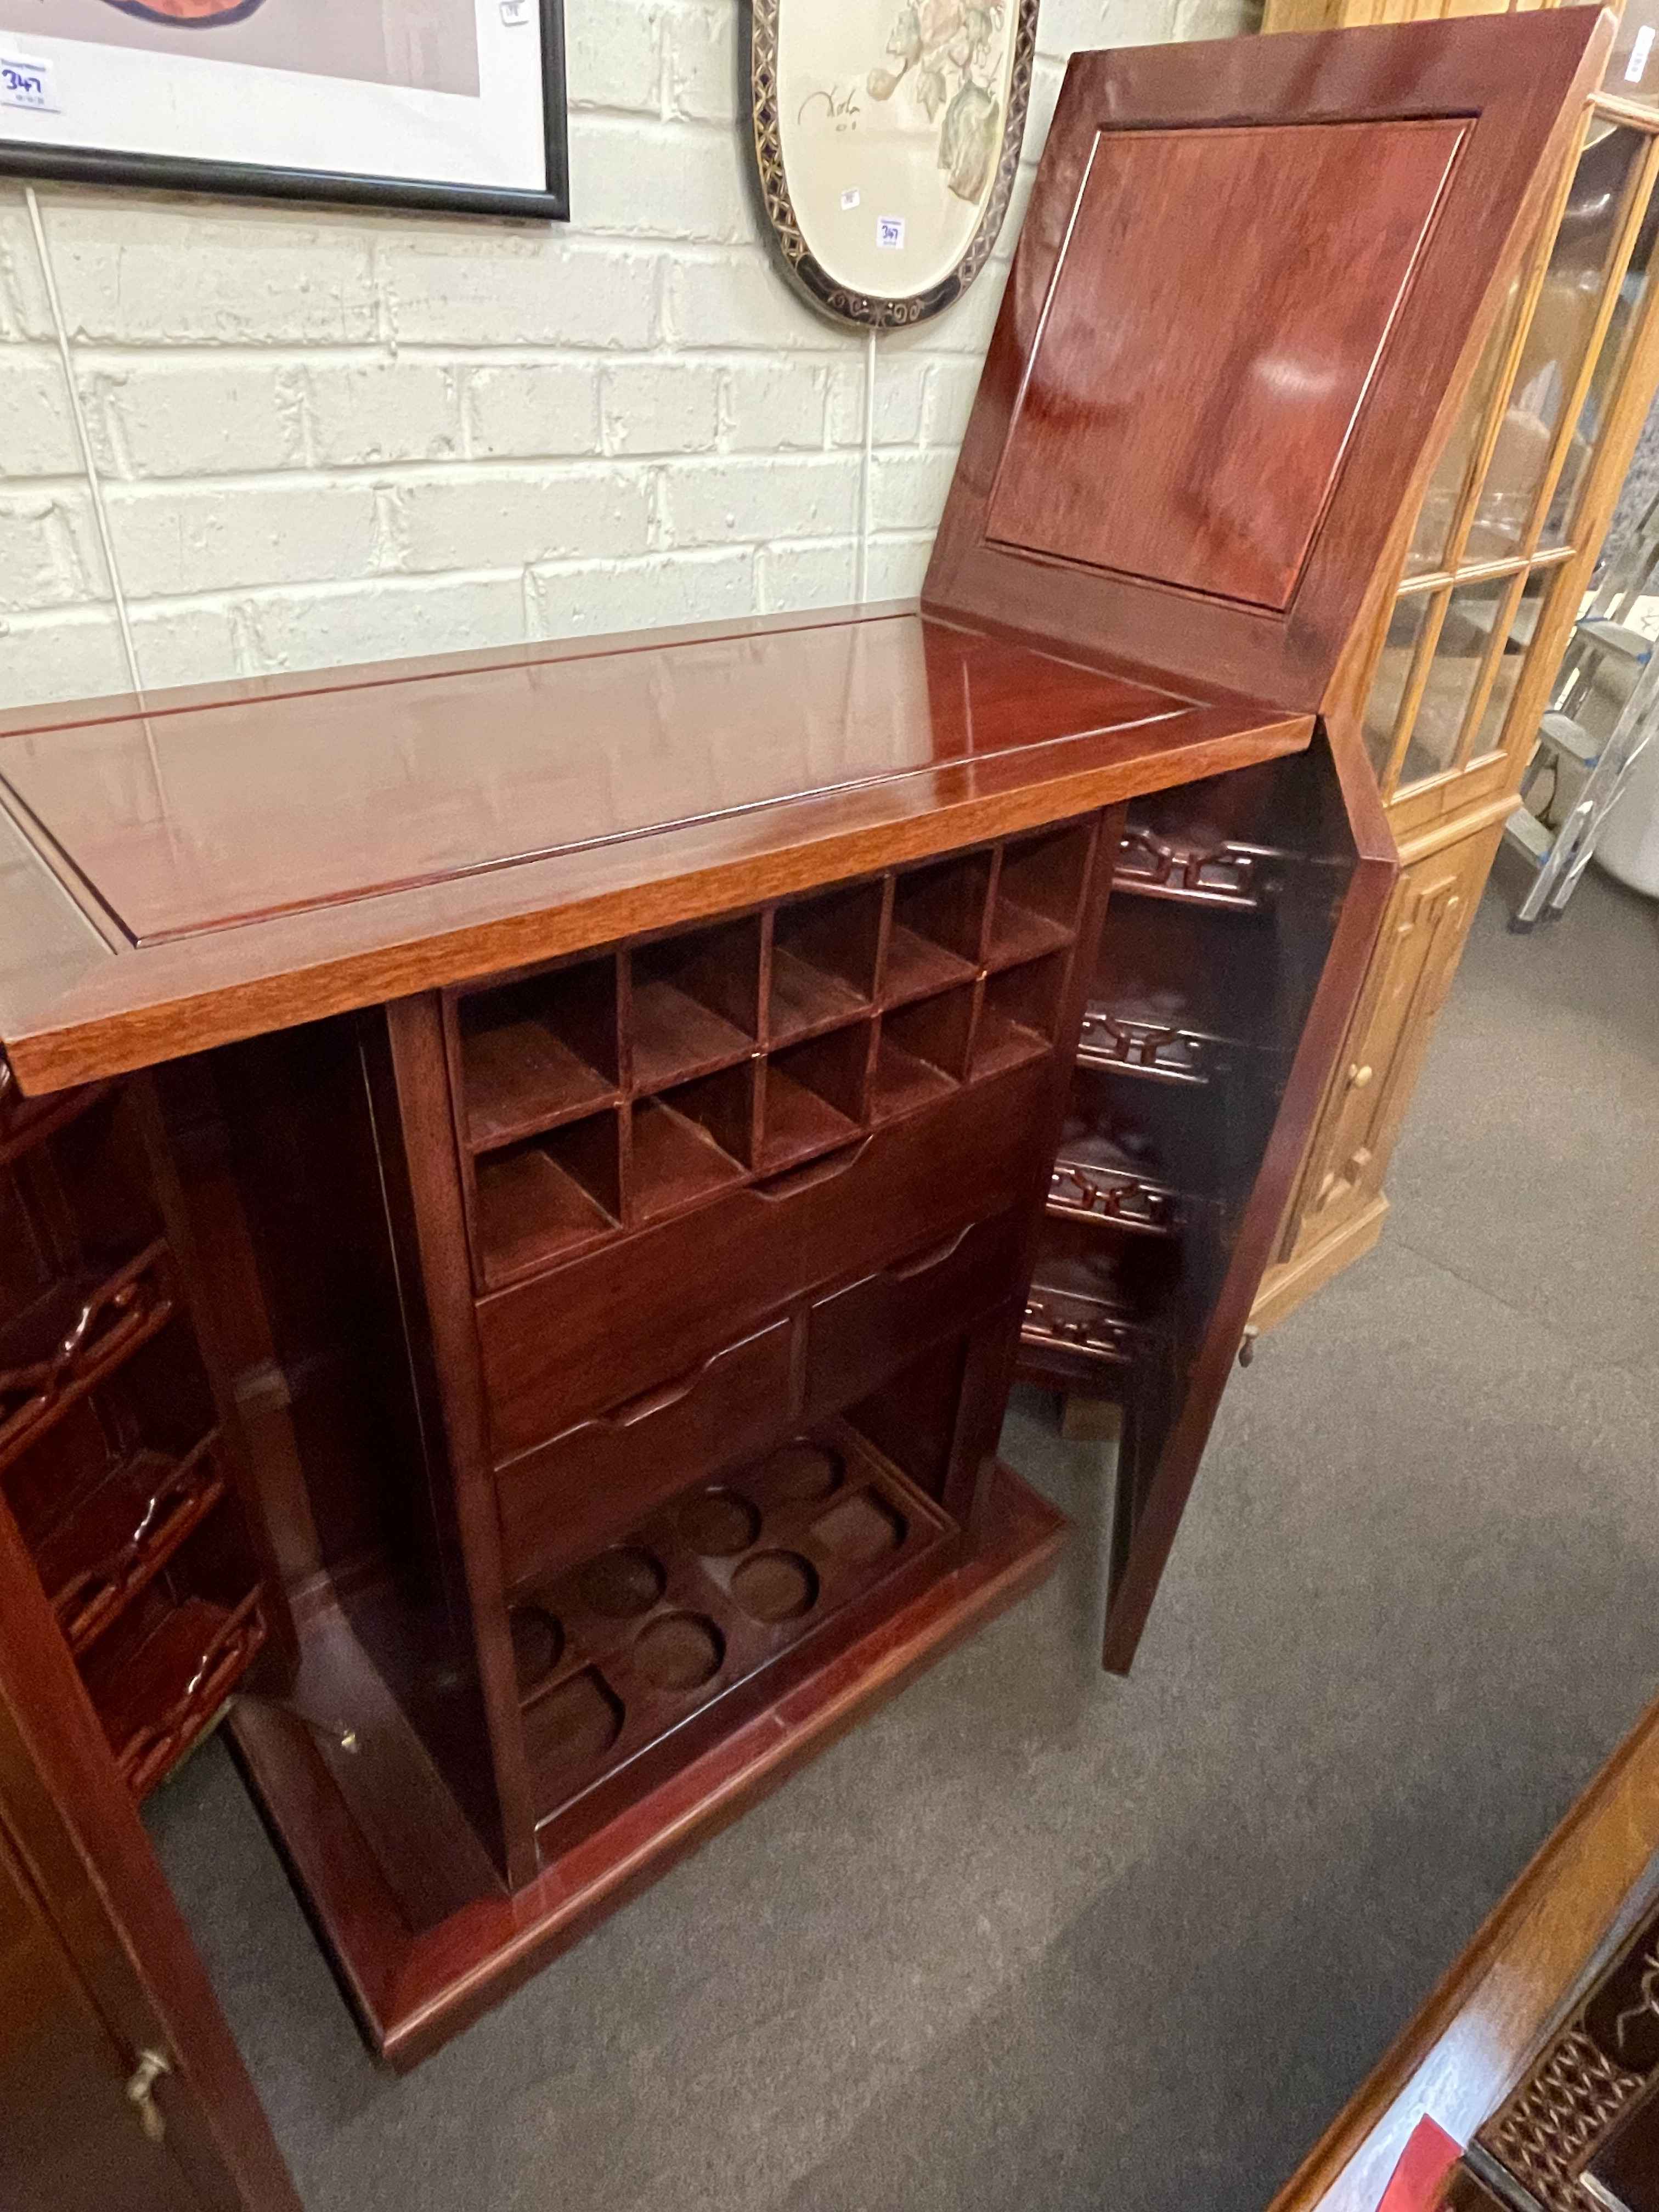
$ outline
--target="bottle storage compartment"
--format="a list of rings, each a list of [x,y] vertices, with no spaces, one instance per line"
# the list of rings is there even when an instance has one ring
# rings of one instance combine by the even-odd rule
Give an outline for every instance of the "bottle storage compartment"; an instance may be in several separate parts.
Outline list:
[[[972,1050],[970,1071],[976,1077],[989,1076],[1047,1053],[1054,1037],[1066,980],[1066,956],[1059,954],[994,974],[986,980]]]
[[[562,1259],[574,1257],[614,1231],[621,1220],[620,1117],[615,1110],[563,1127],[482,1159],[477,1171],[477,1218],[486,1282],[494,1287]]]
[[[212,1723],[265,1640],[266,1626],[260,1592],[256,1588],[229,1604],[173,1586],[170,1573],[150,1585],[115,1629],[100,1640],[83,1665],[87,1687],[125,1781],[140,1798],[165,1777]]]
[[[992,873],[992,854],[978,851],[904,872],[896,878],[882,980],[883,1001],[890,1006],[937,991],[951,983],[971,979],[981,961]]]
[[[617,959],[609,955],[501,988],[465,994],[457,1002],[460,1068],[468,1143],[477,1152],[505,1145],[609,1105],[619,1097],[619,1048]]]
[[[919,864],[741,916],[450,997],[446,1018],[477,1289],[488,1293],[583,1255],[596,1243],[702,1204],[750,1179],[775,1177],[860,1140],[875,1127],[1047,1053],[1053,1044],[1097,833],[1091,820]]]
[[[1178,1249],[1168,1241],[1130,1233],[1103,1233],[1096,1223],[1068,1217],[1049,1220],[1027,1304],[1022,1334],[1074,1366],[1082,1379],[1091,1368],[1129,1370],[1148,1356],[1168,1333],[1179,1271]]]
[[[1297,860],[1277,842],[1286,827],[1285,806],[1279,799],[1286,781],[1276,763],[1140,799],[1132,805],[1114,867],[1114,892],[1168,899],[1243,915],[1262,915],[1271,910]]]
[[[1050,1182],[1048,1209],[1051,1213],[1144,1234],[1168,1237],[1179,1233],[1182,1197],[1164,1173],[1151,1140],[1102,1127],[1091,1117],[1074,1111],[1068,1115]]]
[[[106,1472],[44,1535],[34,1553],[45,1590],[72,1651],[80,1654],[161,1571],[226,1493],[216,1430],[180,1455],[139,1445],[120,1456],[108,1455]]]
[[[679,934],[635,948],[629,957],[631,968],[630,1031],[634,1087],[641,1093],[661,1091],[747,1056],[759,1040],[760,917],[755,916],[717,927]]]
[[[772,1055],[762,1070],[763,1103],[759,1164],[764,1175],[778,1174],[856,1139],[868,1121],[868,1096],[872,1030],[870,1024],[860,1023]]]
[[[1079,824],[1008,843],[1002,850],[986,959],[988,966],[1000,968],[1029,961],[1063,947],[1071,940],[1087,874],[1091,848],[1088,830]]]
[[[179,1291],[172,1256],[165,1243],[158,1240],[129,1262],[104,1277],[82,1267],[52,1283],[0,1333],[0,1464],[67,1410],[138,1347],[164,1327],[174,1311]]]
[[[837,1421],[811,1431],[758,1460],[685,1490],[605,1551],[520,1595],[510,1619],[544,1853],[556,1844],[560,1814],[781,1656],[820,1632],[859,1601],[928,1559],[956,1533],[954,1523],[849,1425]]]
[[[1112,902],[1100,952],[1097,983],[1084,1019],[1079,1060],[1156,1082],[1200,1085],[1224,1080],[1250,1052],[1275,1052],[1292,1042],[1279,997],[1279,961],[1272,925],[1198,905],[1131,898]]]
[[[867,1010],[873,1001],[884,902],[883,884],[876,881],[778,908],[775,915],[771,942],[767,1035],[769,1044],[781,1045]]]

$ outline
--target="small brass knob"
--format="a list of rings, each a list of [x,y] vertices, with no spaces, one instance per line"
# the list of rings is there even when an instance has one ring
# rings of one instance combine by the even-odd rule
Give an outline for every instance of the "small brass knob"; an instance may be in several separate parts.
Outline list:
[[[159,2145],[165,2140],[166,2123],[153,2094],[157,2081],[172,2073],[171,2063],[162,2054],[151,2049],[141,2051],[134,2071],[125,2086],[125,2094],[149,2142]]]
[[[1349,1067],[1348,1080],[1350,1086],[1357,1090],[1363,1090],[1371,1083],[1374,1078],[1374,1069],[1370,1065],[1356,1063]]]

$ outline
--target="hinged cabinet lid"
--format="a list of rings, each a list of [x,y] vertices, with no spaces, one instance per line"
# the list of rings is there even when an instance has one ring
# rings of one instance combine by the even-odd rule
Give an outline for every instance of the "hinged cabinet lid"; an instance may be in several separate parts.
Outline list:
[[[1418,464],[1439,439],[1605,57],[1613,18],[1587,8],[1079,55],[1069,64],[923,596],[929,611],[1011,625],[1304,711],[1317,708]]]

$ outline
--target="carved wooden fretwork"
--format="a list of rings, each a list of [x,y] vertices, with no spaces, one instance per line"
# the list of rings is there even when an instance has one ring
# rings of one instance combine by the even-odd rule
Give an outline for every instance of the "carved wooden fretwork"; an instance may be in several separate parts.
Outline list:
[[[1078,1057],[1083,1065],[1117,1068],[1164,1081],[1199,1085],[1210,1080],[1213,1040],[1197,1031],[1122,1017],[1092,1006],[1085,1015]]]
[[[174,1310],[176,1295],[173,1261],[165,1241],[158,1240],[117,1273],[87,1288],[68,1285],[42,1301],[42,1328],[53,1333],[38,1356],[0,1368],[0,1459],[9,1458],[21,1443],[105,1375],[138,1343],[163,1327]],[[52,1317],[49,1309],[62,1303],[62,1325]]]
[[[1177,1226],[1178,1207],[1176,1194],[1155,1182],[1126,1171],[1085,1165],[1067,1160],[1063,1155],[1057,1160],[1050,1181],[1048,1205],[1051,1212],[1068,1216],[1085,1216],[1121,1226],[1162,1235],[1172,1234]]]
[[[1143,895],[1177,897],[1192,903],[1237,911],[1261,912],[1270,903],[1278,886],[1271,866],[1285,858],[1270,848],[1224,840],[1208,844],[1164,836],[1146,827],[1130,824],[1122,838],[1113,872],[1115,884]]]

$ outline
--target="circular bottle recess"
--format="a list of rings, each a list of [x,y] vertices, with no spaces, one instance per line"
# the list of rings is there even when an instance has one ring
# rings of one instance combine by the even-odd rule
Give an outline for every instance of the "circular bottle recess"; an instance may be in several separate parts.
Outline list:
[[[803,1440],[783,1447],[764,1462],[768,1485],[782,1502],[808,1503],[830,1494],[842,1482],[845,1465],[839,1453],[824,1445]]]
[[[611,1619],[628,1619],[647,1613],[661,1599],[667,1578],[660,1564],[653,1554],[639,1547],[619,1547],[601,1553],[580,1570],[579,1586],[583,1599],[594,1613]]]
[[[724,1641],[716,1626],[702,1615],[679,1613],[666,1614],[647,1625],[635,1641],[632,1656],[636,1669],[659,1689],[684,1692],[702,1687],[717,1674],[725,1656]]]
[[[750,1548],[760,1534],[763,1516],[751,1501],[738,1492],[725,1488],[710,1488],[688,1499],[678,1516],[680,1536],[690,1549],[705,1557],[732,1557]]]
[[[564,1638],[562,1626],[556,1619],[538,1605],[514,1607],[508,1618],[517,1682],[520,1692],[530,1689],[552,1672],[562,1653]]]
[[[732,1577],[732,1595],[750,1617],[769,1625],[799,1618],[811,1609],[818,1596],[818,1577],[810,1562],[797,1553],[772,1551],[754,1555],[741,1565]]]

